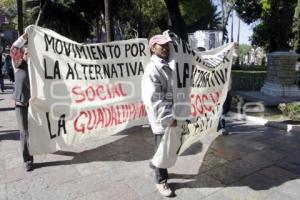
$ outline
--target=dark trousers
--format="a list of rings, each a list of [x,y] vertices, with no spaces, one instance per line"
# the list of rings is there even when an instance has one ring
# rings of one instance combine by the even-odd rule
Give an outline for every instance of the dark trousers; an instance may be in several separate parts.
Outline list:
[[[227,96],[222,108],[222,116],[220,118],[217,130],[219,130],[223,128],[225,128],[225,114],[227,114],[229,112],[231,105],[232,98],[231,91],[228,91]]]
[[[17,106],[15,107],[17,122],[19,126],[20,132],[21,149],[24,162],[33,162],[33,155],[32,157],[29,153],[28,146],[29,139],[28,130],[28,107],[26,106]]]
[[[3,92],[5,88],[4,87],[4,80],[2,76],[2,74],[0,74],[0,88],[2,92]],[[0,68],[0,70],[1,70],[1,69]]]
[[[168,177],[168,173],[167,169],[163,168],[158,168],[154,166],[153,166],[155,173],[155,179],[156,183],[163,183],[167,181]],[[154,134],[155,146],[155,152],[156,152],[162,139],[163,135],[164,134],[157,135],[159,134]]]

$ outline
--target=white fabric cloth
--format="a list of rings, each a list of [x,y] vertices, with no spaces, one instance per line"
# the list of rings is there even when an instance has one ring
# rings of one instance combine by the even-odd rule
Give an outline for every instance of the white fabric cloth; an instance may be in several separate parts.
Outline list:
[[[29,71],[31,90],[31,97],[29,109],[28,123],[30,135],[30,151],[32,155],[57,151],[67,146],[85,142],[93,138],[103,138],[134,126],[139,126],[147,123],[147,117],[144,105],[141,98],[141,82],[143,74],[148,72],[145,68],[151,58],[147,39],[138,39],[96,44],[79,44],[50,30],[35,26],[33,31],[28,35],[29,61]],[[182,152],[202,137],[216,131],[219,120],[220,111],[226,97],[231,70],[233,44],[228,44],[214,50],[198,53],[191,51],[185,43],[171,36],[173,42],[170,46],[170,56],[168,65],[173,72],[170,81],[173,85],[170,91],[174,96],[167,96],[173,100],[173,114],[178,122],[190,116],[196,120],[184,128],[180,150]],[[177,155],[177,142],[169,142],[175,146],[169,148],[176,151],[166,150],[171,155]],[[172,121],[159,120],[164,129],[170,125]],[[172,138],[173,132],[171,138],[179,141],[179,137]],[[171,166],[174,161],[170,164],[165,166]]]
[[[23,53],[21,52],[21,48],[24,46],[27,41],[27,40],[22,37],[24,36],[20,36],[13,44],[11,48],[10,53],[12,59],[12,65],[14,69],[15,72],[19,71],[18,70],[18,68],[22,62],[23,58]]]
[[[159,168],[168,168],[174,166],[175,163],[178,157],[178,153],[181,145],[181,139],[182,129],[179,127],[168,127],[160,143],[158,148],[151,161],[153,165]]]
[[[21,48],[25,45],[26,41],[22,36],[20,37],[14,42],[12,46],[19,48]]]

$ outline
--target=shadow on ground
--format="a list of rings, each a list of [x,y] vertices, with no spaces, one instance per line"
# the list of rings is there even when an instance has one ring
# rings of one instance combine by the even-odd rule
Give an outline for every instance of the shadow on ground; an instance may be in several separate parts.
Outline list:
[[[180,179],[171,182],[171,187],[177,190],[184,188],[201,188],[232,187],[247,186],[255,190],[266,190],[280,185],[291,180],[298,179],[300,175],[300,157],[298,156],[300,152],[300,136],[296,135],[289,135],[276,129],[255,125],[251,126],[246,124],[241,123],[233,126],[229,129],[231,135],[217,137],[211,145],[203,158],[199,158],[199,169],[197,174],[170,174],[170,179]],[[71,160],[58,161],[39,163],[34,164],[36,168],[53,166],[58,165],[66,165],[98,161],[121,161],[130,162],[148,160],[153,156],[153,136],[150,129],[140,128],[135,127],[116,135],[125,137],[113,142],[100,146],[96,148],[78,153],[62,151],[55,153],[59,155],[72,156]],[[202,151],[201,143],[197,143],[186,152],[183,156],[194,155]]]
[[[289,181],[300,178],[300,157],[298,156],[300,152],[300,136],[296,134],[287,134],[286,132],[276,129],[259,126],[248,126],[241,124],[230,128],[231,135],[225,136],[222,135],[215,139],[206,153],[202,163],[197,174],[170,174],[171,178],[180,179],[186,179],[186,180],[173,183],[170,185],[175,191],[184,188],[199,188],[234,187],[247,186],[254,190],[264,190],[279,186]]]
[[[152,133],[150,129],[146,128],[135,127],[114,135],[117,136],[126,136],[118,140],[104,145],[103,145],[96,148],[78,153],[74,152],[66,151],[59,151],[54,154],[74,157],[70,160],[36,163],[35,168],[45,167],[59,165],[68,165],[72,164],[89,162],[98,161],[122,161],[129,162],[149,160],[151,159],[154,153],[154,138]],[[198,145],[197,151],[193,150],[186,153],[185,155],[192,154],[197,154],[201,149]]]
[[[12,93],[12,92],[14,89],[14,83],[10,82],[11,83],[7,83],[4,85],[4,89],[5,89],[3,93],[1,94],[5,93],[3,94],[7,94]]]
[[[9,107],[11,108],[0,108],[0,112],[7,111],[11,111],[16,109],[13,107]]]
[[[20,140],[20,137],[19,130],[2,130],[4,131],[0,131],[0,142],[4,140]]]

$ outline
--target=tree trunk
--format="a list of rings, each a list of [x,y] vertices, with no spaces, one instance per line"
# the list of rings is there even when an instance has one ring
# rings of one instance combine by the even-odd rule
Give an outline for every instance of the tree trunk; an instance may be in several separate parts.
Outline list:
[[[106,0],[104,1],[105,7],[105,22],[107,37],[107,41],[110,42],[108,41],[113,41],[113,28],[112,28],[113,26],[111,20],[111,14],[110,10],[111,8],[110,4],[110,0]]]
[[[224,2],[225,1],[221,0],[221,4],[222,14],[222,39],[221,44],[223,45],[225,41],[224,42],[225,38],[225,32],[226,28],[225,23],[225,15]]]
[[[237,41],[238,45],[240,42],[240,18],[238,14],[237,15],[237,11],[236,13],[238,18],[238,28]]]
[[[277,4],[273,1],[271,1],[270,4],[270,14],[269,21],[266,22],[272,25],[270,28],[270,32],[269,47],[269,52],[273,52],[279,50],[278,45],[279,47],[276,37],[278,33],[276,33],[276,27],[273,26],[278,24],[277,21],[276,16],[277,18],[276,12],[277,14],[278,9],[275,8],[277,8]]]
[[[176,34],[184,40],[187,41],[187,39],[186,26],[179,9],[179,4],[178,0],[165,0],[165,4],[166,4],[171,22],[171,28],[170,26],[171,31],[175,32]]]
[[[24,25],[23,24],[23,1],[21,0],[17,0],[17,6],[18,22],[18,30],[19,36],[23,34]]]
[[[234,28],[234,11],[231,16],[232,16],[231,30],[231,42],[234,42],[233,32]]]
[[[225,44],[223,43],[228,42],[228,33],[227,33],[227,37],[225,33],[227,32],[226,26],[227,26],[228,20],[233,9],[233,5],[232,4],[228,4],[228,1],[224,0],[221,0],[222,17],[222,29],[223,27],[222,33],[223,37],[222,35],[222,44]]]
[[[101,37],[101,27],[100,29],[101,19],[100,20],[101,16],[99,16],[98,18],[97,16],[96,25],[96,33],[97,41],[99,44]]]

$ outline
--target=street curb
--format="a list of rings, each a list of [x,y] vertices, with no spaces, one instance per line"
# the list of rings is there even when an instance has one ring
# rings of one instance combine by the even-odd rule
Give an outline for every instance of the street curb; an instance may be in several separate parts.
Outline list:
[[[287,131],[287,132],[300,133],[300,125],[287,124],[282,122],[270,121],[269,122],[265,124],[265,126],[270,127],[271,127]]]
[[[261,125],[265,125],[270,121],[259,117],[250,116],[246,116],[245,119],[250,121],[255,122]]]
[[[272,121],[265,119],[257,117],[251,116],[245,116],[246,120],[252,121],[265,126],[268,127],[276,128],[282,130],[284,130],[288,132],[296,133],[300,133],[300,125],[296,125],[284,123],[285,122]]]

